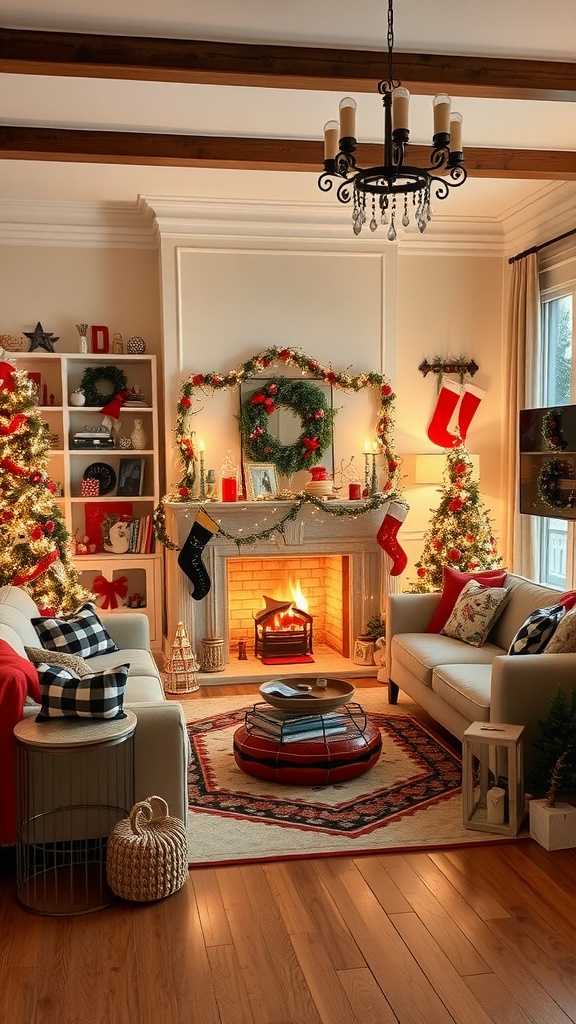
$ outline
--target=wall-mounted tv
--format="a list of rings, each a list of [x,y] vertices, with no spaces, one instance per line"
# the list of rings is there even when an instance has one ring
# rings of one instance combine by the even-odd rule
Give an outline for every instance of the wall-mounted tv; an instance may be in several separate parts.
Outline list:
[[[521,410],[519,416],[520,476],[520,513],[562,519],[576,519],[576,405]]]

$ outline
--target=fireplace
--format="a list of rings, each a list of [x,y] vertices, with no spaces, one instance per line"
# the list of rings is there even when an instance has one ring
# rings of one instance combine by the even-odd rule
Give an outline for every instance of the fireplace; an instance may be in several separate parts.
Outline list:
[[[294,606],[292,601],[265,608],[255,615],[254,642],[254,652],[256,657],[268,658],[281,656],[286,657],[298,657],[313,653],[313,616],[307,612]]]
[[[285,515],[292,502],[211,503],[209,512],[227,534],[225,539],[216,536],[201,555],[211,580],[211,589],[206,597],[196,602],[191,596],[190,582],[177,565],[177,552],[166,551],[166,628],[165,651],[169,650],[179,622],[185,623],[193,650],[199,651],[204,637],[224,638],[225,671],[198,678],[201,684],[261,681],[269,672],[254,651],[255,613],[262,609],[262,594],[274,594],[274,583],[281,584],[280,569],[299,579],[309,603],[308,612],[313,618],[314,665],[301,666],[307,670],[344,677],[367,675],[366,667],[356,667],[351,660],[356,637],[362,634],[370,617],[384,610],[387,587],[399,583],[382,570],[387,558],[375,539],[386,510],[385,506],[355,517],[332,515],[305,503],[296,520],[285,523],[283,530],[251,544],[242,543],[242,537],[251,536]],[[168,534],[181,548],[196,517],[197,503],[166,503]],[[248,645],[248,661],[238,659],[240,641]],[[273,595],[288,602],[290,590]],[[323,663],[325,649],[331,657],[329,666]],[[303,608],[299,598],[294,607]]]

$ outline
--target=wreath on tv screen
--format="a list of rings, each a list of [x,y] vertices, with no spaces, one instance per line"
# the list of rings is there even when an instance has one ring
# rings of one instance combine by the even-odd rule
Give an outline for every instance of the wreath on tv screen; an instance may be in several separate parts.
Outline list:
[[[86,406],[94,406],[100,408],[110,402],[112,398],[120,392],[127,389],[127,379],[124,371],[115,366],[105,366],[103,367],[88,367],[84,371],[80,386],[85,396]],[[100,391],[101,382],[109,382],[111,390],[106,392]]]
[[[332,429],[335,412],[327,403],[325,395],[318,386],[309,382],[281,377],[271,379],[242,403],[239,419],[240,429],[244,450],[249,459],[256,462],[269,462],[276,466],[280,475],[287,476],[316,464],[332,443]],[[279,407],[289,408],[301,422],[301,429],[297,440],[291,445],[284,445],[268,429],[270,415]]]
[[[564,493],[560,485],[562,480],[573,478],[573,468],[567,461],[555,459],[547,462],[539,472],[537,479],[537,490],[541,501],[550,508],[567,508],[572,506],[573,492]],[[576,480],[574,480],[574,488],[576,488]]]

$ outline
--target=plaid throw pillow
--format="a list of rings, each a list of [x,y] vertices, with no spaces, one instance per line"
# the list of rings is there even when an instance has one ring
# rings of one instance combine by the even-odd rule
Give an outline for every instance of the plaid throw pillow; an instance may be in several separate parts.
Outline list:
[[[548,652],[548,645],[552,640],[562,619],[565,615],[565,607],[561,602],[555,605],[538,609],[533,612],[522,625],[513,639],[508,650],[508,655],[516,655],[537,654],[544,651]]]
[[[39,722],[64,718],[87,718],[118,719],[126,717],[123,707],[124,693],[129,669],[129,665],[123,665],[113,670],[79,678],[74,676],[67,669],[45,663],[38,666],[41,697],[41,709],[35,720]]]
[[[32,624],[44,649],[58,651],[64,653],[78,655],[84,659],[95,655],[118,651],[119,649],[107,632],[97,614],[95,605],[90,602],[84,605],[74,614],[61,618],[32,618]]]

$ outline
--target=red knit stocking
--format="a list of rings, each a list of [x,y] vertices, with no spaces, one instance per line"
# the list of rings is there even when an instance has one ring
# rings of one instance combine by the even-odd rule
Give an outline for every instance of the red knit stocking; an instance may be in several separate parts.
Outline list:
[[[461,441],[465,440],[471,421],[479,405],[481,400],[484,396],[485,392],[469,384],[464,385],[464,391],[458,417],[458,430]]]
[[[457,405],[461,392],[460,386],[447,378],[442,384],[433,416],[428,428],[427,435],[432,442],[442,448],[452,448],[458,445],[460,441],[460,437],[449,432],[448,426]]]
[[[406,506],[398,502],[392,501],[389,506],[383,521],[377,533],[377,540],[379,544],[391,559],[393,563],[390,573],[391,576],[400,575],[407,566],[407,556],[397,539],[398,530],[404,521],[408,510]]]

